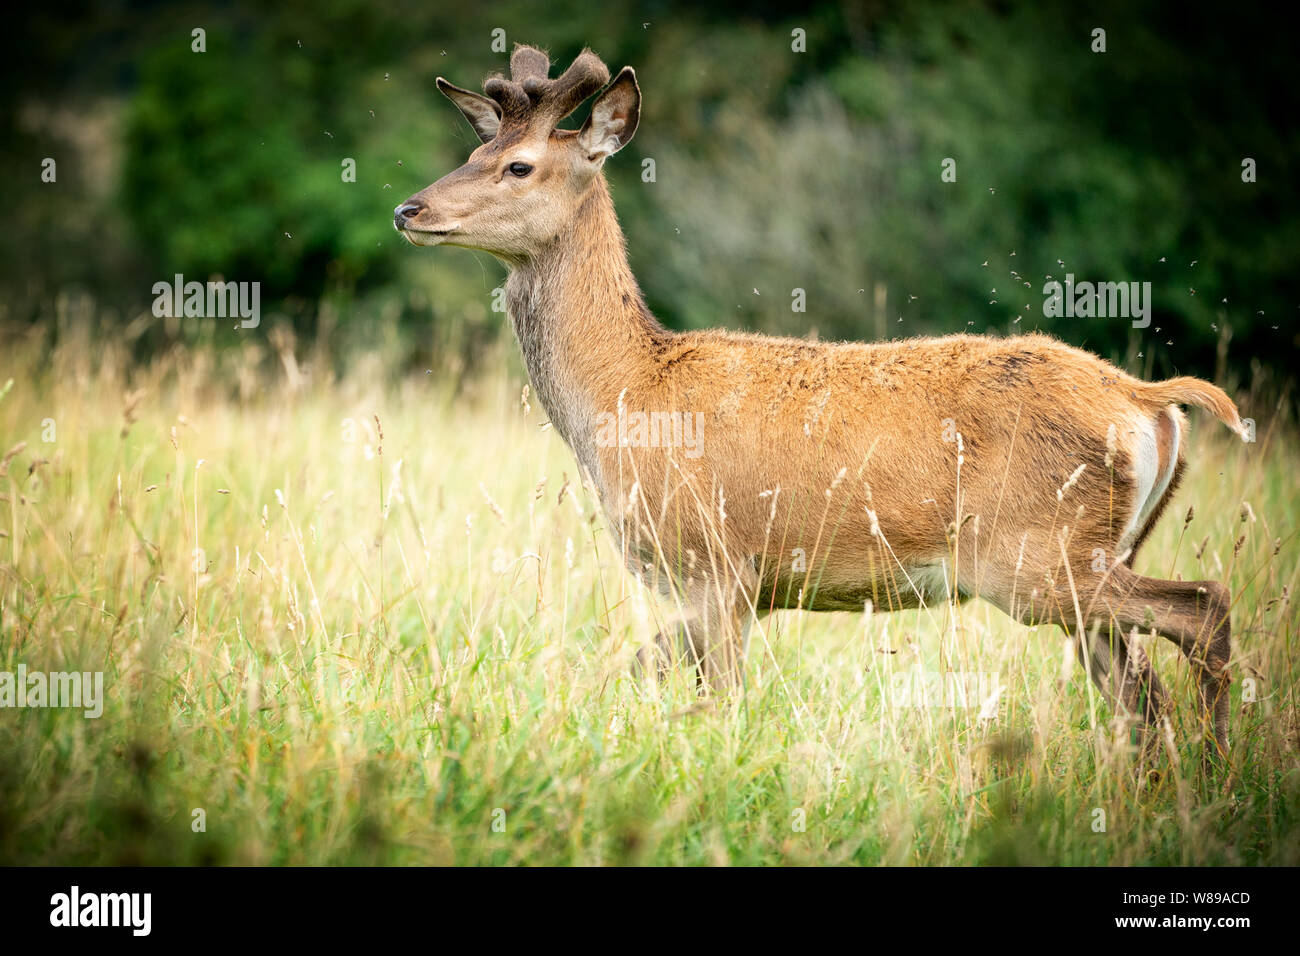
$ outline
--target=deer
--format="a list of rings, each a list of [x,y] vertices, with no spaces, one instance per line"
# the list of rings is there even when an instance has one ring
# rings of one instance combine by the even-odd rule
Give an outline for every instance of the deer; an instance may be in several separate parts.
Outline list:
[[[642,98],[634,69],[626,66],[611,80],[606,64],[588,48],[554,79],[544,50],[517,44],[505,73],[488,76],[481,94],[435,80],[481,140],[465,163],[395,207],[393,225],[410,244],[486,250],[507,267],[506,305],[533,392],[593,487],[628,570],[677,605],[681,613],[636,655],[642,668],[689,661],[702,694],[727,695],[741,688],[750,625],[773,611],[893,610],[980,597],[1024,625],[1056,625],[1065,631],[1102,698],[1150,742],[1166,725],[1170,698],[1136,638],[1147,631],[1172,641],[1187,659],[1197,683],[1204,754],[1227,759],[1231,592],[1219,581],[1162,580],[1136,573],[1133,560],[1184,477],[1189,424],[1181,404],[1202,408],[1249,441],[1234,401],[1210,382],[1186,376],[1148,383],[1092,354],[1040,333],[1001,337],[965,334],[874,342],[824,342],[723,330],[671,331],[651,315],[634,274],[602,166],[634,137]],[[589,114],[577,130],[558,125],[595,93]]]

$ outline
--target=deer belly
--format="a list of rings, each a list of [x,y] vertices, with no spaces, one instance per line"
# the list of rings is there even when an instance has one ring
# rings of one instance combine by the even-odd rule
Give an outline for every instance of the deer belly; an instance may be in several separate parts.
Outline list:
[[[943,561],[895,565],[891,568],[876,566],[861,569],[856,573],[845,573],[842,569],[796,570],[801,566],[794,560],[791,567],[765,581],[757,603],[759,610],[800,608],[815,611],[862,611],[869,600],[874,611],[902,610],[945,603],[953,596],[959,602],[969,595],[954,586],[949,566]]]

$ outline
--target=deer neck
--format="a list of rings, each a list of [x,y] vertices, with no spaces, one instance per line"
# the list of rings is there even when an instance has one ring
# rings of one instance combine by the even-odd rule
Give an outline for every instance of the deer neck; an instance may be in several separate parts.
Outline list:
[[[573,227],[535,256],[514,266],[506,285],[508,307],[534,393],[550,417],[550,421],[593,477],[599,477],[594,442],[595,418],[602,412],[615,412],[622,390],[633,390],[652,371],[654,354],[671,334],[658,324],[646,307],[627,261],[625,243],[604,178],[599,175],[577,212]]]

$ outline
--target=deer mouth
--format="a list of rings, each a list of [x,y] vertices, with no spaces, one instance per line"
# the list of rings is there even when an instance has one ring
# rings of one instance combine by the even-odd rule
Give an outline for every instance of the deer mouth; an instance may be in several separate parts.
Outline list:
[[[429,229],[407,226],[397,227],[398,232],[411,244],[419,246],[430,246],[439,244],[454,232],[453,228],[443,229]]]

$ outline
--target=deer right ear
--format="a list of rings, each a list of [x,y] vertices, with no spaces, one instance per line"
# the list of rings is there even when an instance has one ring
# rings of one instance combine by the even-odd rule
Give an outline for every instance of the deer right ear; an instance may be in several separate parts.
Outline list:
[[[483,143],[491,141],[497,134],[501,119],[501,108],[497,103],[487,97],[455,86],[441,77],[437,77],[436,82],[438,89],[454,103],[470,123]]]

